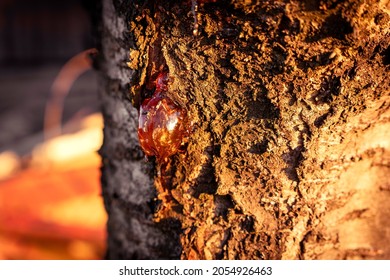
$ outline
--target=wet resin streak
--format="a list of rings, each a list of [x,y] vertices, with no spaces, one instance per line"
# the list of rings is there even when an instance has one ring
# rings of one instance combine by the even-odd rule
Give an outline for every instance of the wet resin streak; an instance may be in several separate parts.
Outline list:
[[[168,80],[168,73],[160,73],[156,80],[156,88],[152,98],[146,98],[142,103],[140,107],[138,133],[140,145],[144,152],[148,156],[156,156],[158,161],[164,161],[169,157],[179,151],[187,134],[187,129],[186,125],[187,121],[186,111],[177,105],[166,95],[168,88],[167,84]]]

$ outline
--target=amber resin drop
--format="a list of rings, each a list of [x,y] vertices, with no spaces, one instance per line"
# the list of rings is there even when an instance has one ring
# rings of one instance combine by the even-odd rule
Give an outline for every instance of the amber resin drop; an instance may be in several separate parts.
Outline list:
[[[147,156],[156,156],[159,161],[163,161],[173,154],[177,153],[187,133],[186,122],[186,111],[178,106],[169,98],[165,94],[167,77],[160,75],[156,81],[156,90],[154,95],[150,98],[145,99],[140,107],[138,134],[141,147]]]

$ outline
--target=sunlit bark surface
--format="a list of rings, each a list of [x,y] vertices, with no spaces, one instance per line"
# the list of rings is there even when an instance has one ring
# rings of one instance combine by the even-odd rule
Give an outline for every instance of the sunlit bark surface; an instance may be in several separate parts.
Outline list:
[[[257,259],[390,259],[390,91],[389,82],[390,42],[389,3],[385,1],[200,1],[196,21],[199,25],[198,36],[194,36],[194,16],[191,12],[191,1],[119,1],[103,0],[100,59],[101,93],[105,123],[105,138],[101,153],[103,160],[103,190],[109,218],[108,258]],[[148,94],[146,90],[162,64],[169,72],[168,97],[186,110],[192,123],[190,136],[184,150],[163,162],[145,161],[137,139],[137,107]]]

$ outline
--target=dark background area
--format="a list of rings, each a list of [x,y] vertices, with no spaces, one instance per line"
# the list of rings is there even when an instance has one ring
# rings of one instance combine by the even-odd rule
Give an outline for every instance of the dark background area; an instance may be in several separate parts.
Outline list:
[[[78,54],[95,46],[89,6],[95,5],[96,1],[0,0],[0,259],[100,259],[104,257],[106,233],[105,225],[107,219],[103,204],[100,185],[100,158],[96,152],[100,144],[102,131],[100,114],[89,115],[100,111],[97,93],[97,73],[90,69],[86,57]],[[59,102],[60,106],[51,106],[52,129],[44,131],[45,108],[54,95],[52,89],[55,80],[56,96],[67,95],[63,102]],[[63,136],[53,133],[58,128],[56,114],[62,116],[62,125]],[[59,136],[47,142],[48,135]],[[68,93],[65,85],[73,85]],[[86,120],[92,121],[86,130]]]
[[[65,1],[31,0],[1,0],[0,5],[0,152],[9,149],[21,154],[27,153],[34,145],[42,140],[43,119],[46,102],[50,94],[50,87],[61,68],[70,58],[84,50],[95,46],[89,12],[92,1],[69,0]],[[77,79],[65,101],[63,119],[64,123],[88,113],[98,111],[97,90],[97,80],[96,73],[90,70]]]

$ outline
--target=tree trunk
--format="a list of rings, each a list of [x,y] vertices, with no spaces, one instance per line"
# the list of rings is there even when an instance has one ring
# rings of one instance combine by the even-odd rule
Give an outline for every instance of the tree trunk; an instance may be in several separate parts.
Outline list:
[[[339,0],[273,1],[152,1],[102,0],[101,45],[98,63],[101,75],[101,95],[105,123],[103,147],[100,152],[103,158],[102,177],[103,193],[108,214],[108,259],[121,259],[390,259],[390,90],[388,74],[390,58],[390,14],[388,1]],[[179,151],[166,157],[156,148],[156,158],[145,159],[138,140],[138,109],[159,90],[158,74],[168,72],[167,89],[163,96],[186,112],[188,120],[181,120],[188,131],[184,138]]]

